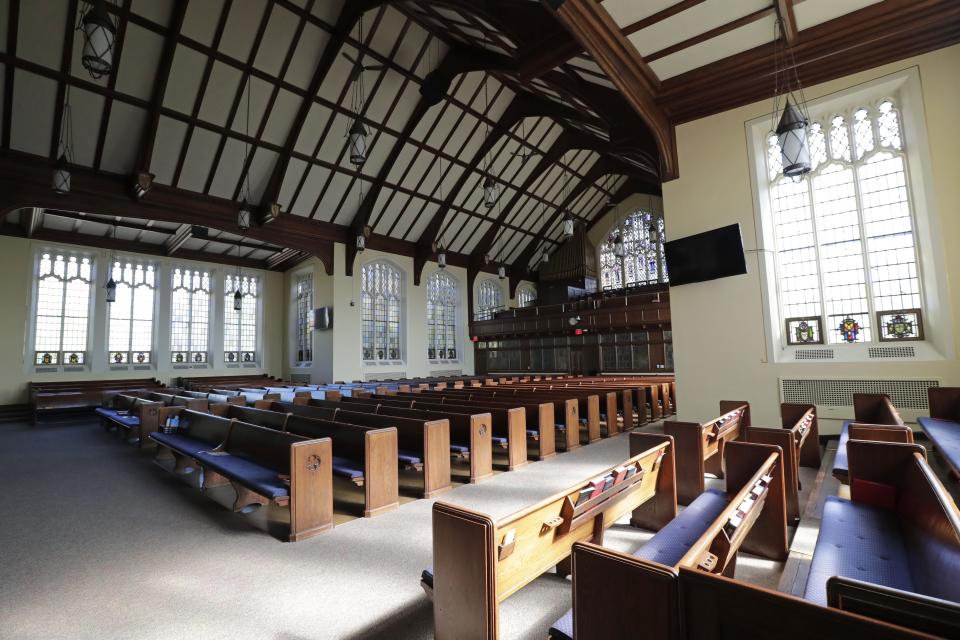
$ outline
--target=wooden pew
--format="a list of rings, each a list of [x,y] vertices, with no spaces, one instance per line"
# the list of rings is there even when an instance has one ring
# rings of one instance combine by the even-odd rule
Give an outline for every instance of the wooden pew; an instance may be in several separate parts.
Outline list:
[[[603,438],[601,427],[600,412],[601,398],[607,407],[613,406],[615,411],[617,393],[613,392],[572,387],[558,389],[548,388],[549,384],[544,386],[530,385],[531,386],[510,384],[499,388],[493,393],[500,397],[509,396],[525,396],[539,398],[553,398],[566,399],[572,397],[577,398],[579,415],[586,417],[585,441],[581,438],[580,443],[591,444]],[[580,437],[579,424],[578,425],[578,438]],[[612,436],[616,431],[607,433]]]
[[[442,419],[448,419],[450,424],[451,456],[457,459],[465,459],[470,465],[470,482],[475,483],[493,476],[492,456],[493,448],[492,438],[493,430],[491,412],[457,412],[453,409],[429,410],[411,407],[412,403],[401,401],[394,402],[355,398],[344,398],[336,401],[299,398],[294,403],[350,411],[359,411],[428,421]]]
[[[801,515],[799,500],[799,491],[801,487],[799,472],[801,466],[819,468],[820,462],[819,437],[815,404],[781,403],[782,428],[759,427],[751,425],[747,426],[742,437],[744,441],[780,446],[783,453],[788,522],[798,523]]]
[[[163,385],[153,378],[139,378],[141,379],[95,380],[60,382],[28,382],[28,391],[32,413],[32,421],[34,425],[38,424],[40,415],[64,410],[91,409],[101,406],[105,393],[131,393],[142,390],[153,389],[162,389]]]
[[[416,458],[406,466],[422,475],[423,486],[422,497],[427,498],[433,497],[452,488],[451,479],[449,420],[420,420],[323,407],[273,401],[258,401],[255,407],[321,419],[379,428],[397,428],[398,459],[407,464],[411,455]]]
[[[856,424],[864,427],[855,429],[859,437],[882,441],[913,442],[912,432],[902,419],[888,396],[884,394],[853,394],[854,412],[854,419],[843,421],[837,452],[834,461],[833,475],[844,484],[848,483],[847,443],[851,437],[851,427]]]
[[[596,640],[614,638],[636,638],[679,639],[684,637],[681,610],[686,604],[680,594],[681,586],[677,576],[678,569],[689,568],[705,574],[733,577],[739,550],[781,561],[788,556],[787,526],[785,519],[784,479],[779,448],[767,445],[733,442],[726,449],[728,471],[725,492],[713,491],[703,495],[633,554],[620,553],[591,543],[578,543],[573,550],[573,611],[554,623],[548,635],[554,640]],[[750,611],[738,610],[729,613],[735,615],[748,615]]]
[[[238,386],[255,386],[271,383],[276,379],[266,374],[252,375],[241,375],[180,377],[177,385],[195,391],[208,391],[214,387],[227,388]]]
[[[678,466],[677,481],[678,500],[682,504],[689,504],[704,491],[704,474],[709,473],[719,478],[723,477],[724,450],[727,442],[738,439],[744,427],[750,426],[750,416],[748,403],[737,401],[720,401],[720,409],[722,414],[718,417],[703,423],[675,421],[664,421],[664,433],[673,436],[676,444],[676,457]]]
[[[535,457],[540,460],[547,459],[556,455],[556,408],[558,404],[561,410],[566,409],[564,405],[553,401],[537,402],[520,398],[502,401],[486,398],[475,398],[471,389],[461,392],[424,390],[415,392],[401,391],[394,394],[370,396],[374,399],[383,402],[393,400],[409,402],[411,406],[443,411],[448,404],[454,409],[489,410],[493,417],[494,436],[506,438],[509,449],[511,437],[517,424],[525,423],[526,437],[534,441]],[[522,448],[518,446],[512,460],[519,461]],[[522,421],[513,409],[523,409]],[[576,402],[572,402],[571,408],[576,412]],[[572,423],[577,424],[576,415]]]
[[[928,403],[930,415],[917,418],[918,422],[926,435],[946,465],[954,479],[960,480],[960,387],[930,387],[928,391]]]
[[[137,443],[139,448],[147,443],[149,434],[156,431],[160,424],[160,409],[164,406],[164,402],[150,399],[136,395],[130,395],[122,393],[109,393],[106,397],[105,406],[99,407],[94,411],[99,415],[101,425],[106,429],[115,427],[129,434],[128,441]]]
[[[498,638],[498,610],[500,602],[568,557],[574,543],[587,540],[600,541],[603,531],[622,516],[632,512],[637,519],[646,520],[653,514],[669,514],[675,512],[675,496],[672,485],[673,458],[670,438],[657,434],[632,433],[631,438],[631,456],[624,462],[598,474],[599,478],[634,470],[620,482],[593,493],[594,486],[589,478],[575,483],[568,489],[527,508],[495,521],[487,515],[438,501],[433,507],[433,568],[423,573],[424,586],[432,593],[434,604],[434,633],[437,640],[484,638]]]

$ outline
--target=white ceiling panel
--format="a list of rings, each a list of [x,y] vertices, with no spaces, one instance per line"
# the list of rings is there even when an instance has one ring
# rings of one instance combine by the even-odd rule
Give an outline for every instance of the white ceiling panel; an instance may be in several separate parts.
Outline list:
[[[202,120],[220,126],[226,126],[232,105],[236,96],[241,79],[241,72],[236,68],[218,61],[214,63],[202,101],[198,116]],[[246,104],[245,95],[238,113],[245,112]]]
[[[407,240],[415,240],[419,238],[438,210],[438,206],[434,203],[425,201],[418,198],[412,198],[411,204],[408,208],[408,212],[397,226],[394,232],[394,237],[400,237]],[[412,222],[408,221],[408,213],[417,216]]]
[[[291,209],[293,195],[308,166],[306,162],[297,158],[291,158],[288,163],[287,170],[284,176],[281,187],[278,200],[282,211],[290,211]]]
[[[298,196],[291,209],[293,213],[303,216],[308,216],[310,215],[323,187],[329,178],[330,172],[326,169],[315,164],[311,168]]]
[[[116,89],[122,93],[128,94],[146,100],[151,100],[155,80],[164,44],[163,37],[153,32],[131,23],[127,25],[123,46],[123,53],[117,74]]]
[[[708,31],[754,12],[770,6],[770,0],[706,0],[706,1],[632,34],[628,37],[643,57]],[[772,37],[772,27],[768,35]]]
[[[220,135],[201,127],[196,127],[193,132],[177,187],[193,191],[202,192],[209,174],[215,153],[220,140]]]
[[[420,99],[419,86],[416,82],[408,82],[404,90],[404,94],[390,113],[386,121],[387,125],[393,129],[399,131],[403,130],[416,107]],[[395,72],[387,72],[392,76]],[[382,115],[379,120],[383,120]]]
[[[14,149],[46,157],[50,150],[56,99],[56,84],[54,80],[21,70],[16,70],[14,74],[14,91],[12,101],[12,117],[10,137],[10,146]]]
[[[189,2],[187,7],[182,30],[183,35],[205,45],[210,46],[213,41],[218,23],[223,9],[224,0],[204,0],[200,2]],[[148,4],[151,0],[145,0]]]
[[[329,39],[329,34],[315,25],[308,23],[304,28],[289,66],[285,77],[286,81],[304,90],[308,88],[323,50]]]
[[[8,30],[4,29],[0,29],[0,51],[7,51],[7,42]],[[9,4],[10,0],[0,0],[0,15],[7,16],[9,15]]]
[[[284,145],[303,100],[298,96],[281,88],[278,92],[270,113],[267,123],[261,138],[276,145]]]
[[[874,4],[877,4],[883,0],[844,0],[840,2],[833,0],[806,0],[795,4],[794,9],[798,30],[806,29]]]
[[[159,120],[157,134],[150,166],[150,170],[155,174],[157,183],[171,185],[176,166],[187,129],[187,123],[162,116]]]
[[[344,0],[324,0],[319,2],[314,2],[312,13],[329,25],[334,24],[341,11]],[[367,14],[372,16],[372,11]]]
[[[163,105],[168,108],[186,114],[191,114],[199,89],[207,58],[199,52],[181,44],[176,49],[171,68],[171,78],[176,80],[167,84],[164,96]]]
[[[233,2],[220,45],[220,50],[225,54],[239,61],[246,62],[249,57],[255,37],[267,6],[266,0],[244,0],[240,2]]]
[[[31,0],[27,2],[20,2],[18,28],[19,34],[30,34],[30,37],[18,37],[16,56],[59,71],[64,41],[64,31],[67,24],[67,3],[62,0]],[[2,30],[7,30],[8,13],[3,13]]]
[[[132,12],[145,18],[161,26],[165,27],[169,24],[173,9],[173,0],[134,0],[131,6]]]
[[[105,101],[102,96],[77,88],[72,88],[70,92],[70,98],[73,121],[73,142],[74,146],[73,161],[78,164],[89,167],[93,166],[96,148],[98,140],[103,107]],[[88,123],[87,126],[77,126],[81,123]]]
[[[147,110],[114,100],[111,112],[101,160],[101,168],[107,171],[123,174],[130,174],[136,169],[135,164],[137,160],[138,144],[142,137],[147,118]]]
[[[272,91],[272,86],[266,82],[258,78],[250,76],[242,88],[243,92],[231,128],[238,133],[245,133],[247,125],[248,102],[249,104],[249,135],[254,136],[265,113],[269,97]],[[229,98],[233,99],[232,93]]]
[[[221,154],[214,178],[211,184],[209,193],[214,196],[232,199],[242,171],[246,149],[243,143],[233,138],[228,138]]]
[[[272,75],[279,75],[284,60],[289,50],[295,32],[300,20],[295,14],[280,6],[274,5],[265,31],[254,62],[255,67]]]
[[[300,153],[307,155],[312,155],[328,121],[334,115],[331,111],[325,107],[314,102],[309,110],[303,126],[300,131],[295,146],[295,150]]]
[[[268,184],[278,156],[276,152],[261,147],[256,149],[250,164],[249,173],[250,203],[262,203],[264,192]],[[244,190],[242,189],[239,196],[243,197]]]

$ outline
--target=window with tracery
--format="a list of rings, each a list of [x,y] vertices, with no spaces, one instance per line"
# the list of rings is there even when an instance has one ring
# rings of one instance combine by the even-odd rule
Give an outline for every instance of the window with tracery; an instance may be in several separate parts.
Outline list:
[[[90,258],[62,253],[45,252],[39,256],[36,296],[37,304],[34,343],[35,365],[81,365],[86,363],[86,353],[88,345],[88,324],[92,278],[92,264]]]
[[[528,307],[536,305],[537,295],[536,291],[532,286],[524,285],[519,287],[517,293],[517,299],[519,307]]]
[[[299,363],[312,361],[313,315],[313,277],[311,272],[297,276],[296,289],[297,313],[297,357]]]
[[[455,360],[458,356],[456,337],[456,319],[459,294],[456,280],[446,272],[438,271],[429,277],[427,284],[427,355],[429,360],[440,359]]]
[[[368,361],[395,361],[401,359],[401,274],[398,269],[385,262],[374,262],[363,266],[361,275],[362,358]]]
[[[224,358],[227,363],[252,363],[257,361],[259,286],[259,278],[252,276],[244,276],[229,274],[224,279]],[[239,288],[241,296],[240,311],[235,310],[235,295]]]
[[[118,260],[112,263],[112,278],[116,284],[116,300],[109,305],[108,348],[108,359],[111,364],[144,364],[152,362],[154,306],[156,295],[156,272],[153,265],[127,260]]]
[[[176,364],[183,363],[203,364],[209,362],[209,351],[210,279],[209,272],[205,270],[174,268],[171,279],[171,334],[171,362]]]
[[[665,230],[663,217],[650,212],[639,210],[629,215],[611,231],[607,239],[600,247],[601,290],[614,290],[628,287],[669,282],[664,254]],[[622,244],[622,256],[617,255],[617,244],[618,238]]]
[[[486,320],[493,319],[496,312],[501,309],[503,305],[502,298],[502,292],[500,287],[495,280],[489,279],[484,281],[479,285],[477,296],[476,320]]]
[[[900,113],[893,99],[884,99],[872,105],[858,105],[811,123],[807,129],[812,171],[799,179],[783,177],[780,151],[775,137],[768,138],[766,167],[772,206],[779,302],[788,344],[830,343],[837,344],[923,339],[921,287],[918,270],[911,197],[907,181],[908,167]]]

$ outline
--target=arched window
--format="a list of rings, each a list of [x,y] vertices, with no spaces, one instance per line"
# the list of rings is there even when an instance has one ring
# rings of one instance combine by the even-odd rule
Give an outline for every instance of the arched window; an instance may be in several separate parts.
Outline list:
[[[87,346],[89,308],[92,279],[90,258],[63,254],[43,253],[39,258],[36,300],[35,361],[36,365],[84,365]]]
[[[638,210],[628,216],[611,231],[607,239],[600,247],[601,286],[603,290],[611,290],[634,286],[667,282],[668,278],[664,256],[665,230],[663,217],[648,211]],[[617,242],[618,238],[623,245],[622,257],[617,255]]]
[[[254,276],[244,276],[229,274],[224,279],[224,360],[229,363],[243,362],[252,363],[257,361],[258,307],[259,303],[259,279]],[[235,293],[239,290],[242,295],[239,312],[235,308]]]
[[[313,315],[313,273],[306,273],[298,276],[296,281],[297,319],[297,358],[300,363],[312,361]]]
[[[172,275],[171,294],[171,362],[176,363],[208,363],[210,284],[209,273],[205,270],[175,268]]]
[[[780,150],[775,135],[769,138],[767,148],[767,172],[772,208],[780,309],[788,344],[830,343],[834,344],[923,339],[921,293],[905,148],[899,111],[893,100],[885,99],[871,105],[859,105],[816,121],[807,126],[812,171],[797,180],[783,176]]]
[[[500,287],[495,280],[489,279],[482,282],[478,287],[476,320],[485,320],[492,319],[495,313],[503,306],[502,299],[502,292]]]
[[[528,307],[536,305],[537,295],[536,291],[532,286],[524,285],[519,287],[517,293],[517,299],[519,307]]]
[[[374,262],[363,266],[361,274],[362,355],[365,361],[393,361],[401,359],[401,274],[398,269],[385,262]]]
[[[111,364],[142,364],[151,362],[155,292],[156,294],[155,270],[152,265],[127,261],[116,260],[112,266],[112,278],[117,284],[115,301],[109,304],[108,359]]]
[[[459,297],[457,284],[454,278],[445,272],[439,270],[429,277],[427,284],[427,355],[429,360],[440,359],[455,360],[458,356],[457,352],[456,329],[456,311]]]

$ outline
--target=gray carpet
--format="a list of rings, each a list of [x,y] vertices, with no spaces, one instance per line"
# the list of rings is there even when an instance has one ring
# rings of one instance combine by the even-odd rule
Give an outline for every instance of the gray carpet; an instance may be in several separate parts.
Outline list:
[[[207,497],[152,463],[150,456],[91,425],[29,427],[18,425],[0,426],[0,482],[4,488],[0,537],[0,636],[20,640],[66,638],[173,638],[287,640],[350,638],[431,639],[432,607],[419,586],[420,571],[431,562],[430,500],[416,500],[385,516],[348,522],[328,533],[301,543],[281,543],[266,533],[263,514],[236,515],[216,504],[229,502],[233,491],[226,487]],[[440,498],[500,517],[571,486],[571,478],[586,478],[628,457],[627,438],[618,436],[513,472],[500,474],[481,484],[458,487]],[[569,582],[548,573],[501,605],[501,638],[541,640],[550,624],[570,606]],[[648,535],[618,524],[607,535],[606,544],[622,550],[636,549]],[[745,580],[776,583],[781,568],[762,562],[741,564]]]

